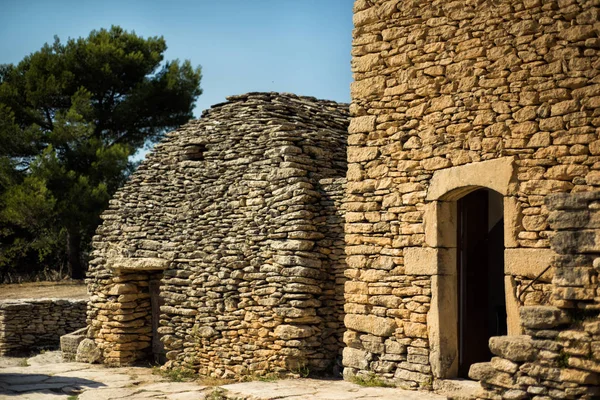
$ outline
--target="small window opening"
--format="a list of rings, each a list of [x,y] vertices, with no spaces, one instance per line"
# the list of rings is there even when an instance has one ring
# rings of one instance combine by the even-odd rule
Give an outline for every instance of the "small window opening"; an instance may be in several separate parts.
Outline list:
[[[206,150],[206,145],[202,144],[195,144],[191,145],[184,146],[183,157],[184,160],[195,161],[200,161],[204,160],[204,153]]]

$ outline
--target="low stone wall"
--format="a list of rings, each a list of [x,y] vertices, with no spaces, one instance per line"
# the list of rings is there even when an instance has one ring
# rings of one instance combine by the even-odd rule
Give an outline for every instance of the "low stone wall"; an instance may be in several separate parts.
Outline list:
[[[0,301],[0,355],[8,355],[28,350],[36,346],[51,346],[58,345],[61,336],[86,326],[86,308],[87,300],[53,299],[21,299]]]

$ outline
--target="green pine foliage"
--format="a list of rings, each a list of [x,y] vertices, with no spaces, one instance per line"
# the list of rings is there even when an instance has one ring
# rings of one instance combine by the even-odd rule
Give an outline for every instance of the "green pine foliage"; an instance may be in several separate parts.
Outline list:
[[[0,283],[8,271],[28,272],[67,267],[75,279],[83,277],[90,240],[109,199],[136,166],[128,159],[139,149],[158,140],[166,132],[188,121],[192,116],[194,102],[200,94],[201,71],[188,61],[163,61],[163,55],[167,47],[163,37],[143,38],[114,26],[107,30],[92,31],[87,38],[70,39],[64,44],[56,36],[53,44],[47,44],[15,65],[0,65]]]

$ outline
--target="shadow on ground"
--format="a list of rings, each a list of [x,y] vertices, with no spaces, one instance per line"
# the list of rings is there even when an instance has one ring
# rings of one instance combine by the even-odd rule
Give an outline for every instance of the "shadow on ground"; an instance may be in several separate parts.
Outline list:
[[[46,393],[51,392],[65,394],[76,394],[88,389],[98,388],[106,386],[104,383],[82,378],[42,374],[4,373],[0,373],[0,394],[3,396],[16,396],[28,393],[35,393],[39,392]]]

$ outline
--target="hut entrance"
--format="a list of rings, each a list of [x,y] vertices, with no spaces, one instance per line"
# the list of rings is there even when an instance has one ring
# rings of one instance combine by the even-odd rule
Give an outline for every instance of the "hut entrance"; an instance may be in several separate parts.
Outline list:
[[[459,377],[467,378],[470,366],[474,363],[488,361],[493,357],[488,346],[489,337],[507,335],[506,310],[504,280],[503,198],[501,194],[488,189],[480,189],[466,195],[458,201],[457,208],[458,235],[457,239],[458,249],[457,256],[458,322]]]
[[[166,353],[164,344],[161,340],[161,335],[158,330],[160,326],[159,322],[160,318],[160,306],[164,305],[164,300],[161,295],[160,290],[160,279],[153,279],[149,281],[149,288],[152,313],[152,351],[155,362],[162,365],[166,362]]]

